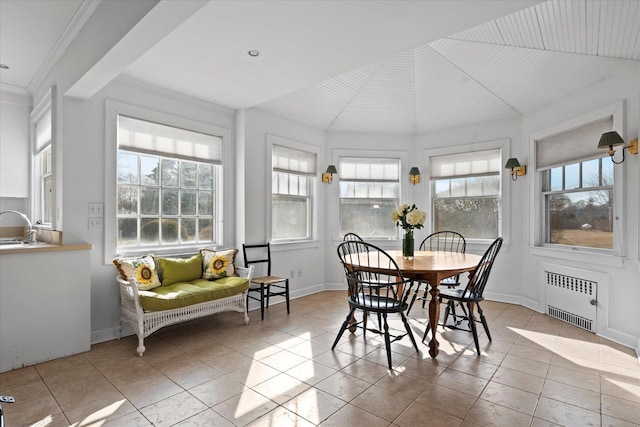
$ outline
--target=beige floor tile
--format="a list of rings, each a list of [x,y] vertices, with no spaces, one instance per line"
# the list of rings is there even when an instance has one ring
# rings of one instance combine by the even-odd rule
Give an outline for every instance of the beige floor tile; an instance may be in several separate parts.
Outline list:
[[[429,383],[424,381],[419,380],[412,376],[395,372],[391,372],[386,376],[379,380],[375,385],[385,389],[395,394],[400,395],[408,399],[414,400],[416,398],[425,390]]]
[[[538,400],[538,395],[531,393],[512,387],[491,381],[487,385],[480,396],[480,398],[501,406],[507,407],[533,416]]]
[[[76,383],[66,383],[59,388],[52,390],[52,394],[60,406],[64,411],[98,400],[105,398],[117,399],[122,398],[122,394],[106,379],[103,378],[95,381]]]
[[[509,353],[511,355],[520,357],[540,362],[549,363],[551,362],[551,359],[554,353],[547,349],[538,348],[534,348],[527,346],[515,344],[510,350]]]
[[[310,385],[284,373],[278,375],[253,387],[254,390],[277,403],[282,404],[309,388]]]
[[[264,358],[260,359],[260,362],[272,367],[282,372],[285,372],[290,369],[301,363],[305,362],[307,358],[291,352],[287,350],[282,350],[278,352]]]
[[[281,406],[280,406],[247,425],[253,427],[311,427],[316,425],[300,417],[292,412]]]
[[[299,380],[311,385],[314,385],[338,371],[321,363],[311,360],[309,360],[287,371],[287,374]]]
[[[122,417],[109,421],[104,424],[105,427],[147,427],[152,426],[151,422],[144,417],[140,412],[136,411]]]
[[[70,423],[78,423],[79,426],[87,426],[116,419],[136,411],[136,408],[122,396],[120,399],[100,399],[64,412]]]
[[[615,374],[607,372],[602,374],[600,377],[601,385],[601,393],[637,403],[640,403],[640,380],[626,375]]]
[[[507,355],[503,361],[501,366],[505,367],[521,372],[545,378],[549,369],[549,364],[542,362],[535,361],[511,355]]]
[[[314,424],[319,424],[336,412],[346,404],[346,402],[336,397],[315,388],[311,388],[303,392],[284,404],[283,407]]]
[[[475,359],[460,357],[447,367],[451,369],[485,379],[491,379],[498,369],[498,366],[483,361],[484,357],[479,357]]]
[[[176,427],[233,427],[234,424],[210,408],[206,410],[198,413],[174,425]]]
[[[639,425],[633,423],[622,420],[618,418],[613,417],[606,415],[602,415],[602,427],[636,427]]]
[[[466,420],[481,426],[511,427],[518,426],[527,426],[531,423],[532,417],[526,414],[482,399],[478,399],[467,415]]]
[[[2,394],[5,395],[11,396],[19,403],[25,403],[34,400],[42,399],[50,396],[50,391],[40,377],[37,378],[39,379],[23,383],[21,382],[14,382],[15,386],[7,386],[3,383],[0,383],[2,387]]]
[[[560,383],[547,379],[541,394],[546,397],[593,411],[598,412],[600,411],[600,393]]]
[[[211,408],[236,425],[243,426],[257,419],[277,407],[277,404],[264,396],[250,389],[248,389],[239,394]]]
[[[252,387],[272,378],[281,373],[280,371],[258,361],[254,361],[251,365],[234,371],[228,374],[224,375],[224,377],[232,379],[240,383],[244,384],[248,387]]]
[[[347,404],[319,425],[325,427],[342,427],[348,425],[354,427],[388,427],[389,422],[357,407],[350,404]]]
[[[427,356],[423,359],[415,358],[410,358],[406,360],[399,366],[395,368],[395,373],[409,375],[413,377],[418,378],[424,382],[431,382],[444,372],[446,366],[438,359],[433,359],[429,356]]]
[[[349,403],[388,421],[392,421],[413,401],[403,396],[392,392],[383,388],[373,385],[355,398]]]
[[[245,385],[225,376],[223,376],[216,379],[209,381],[190,389],[189,392],[208,406],[212,407],[232,397],[241,393],[248,388]]]
[[[454,389],[463,393],[475,396],[479,396],[484,388],[487,384],[488,380],[477,377],[464,373],[449,369],[447,369],[444,373],[437,378],[433,383],[442,385],[446,387]]]
[[[607,415],[625,420],[636,424],[640,424],[640,403],[633,402],[606,395],[602,395],[602,413]]]
[[[600,378],[598,375],[583,373],[585,372],[557,366],[551,366],[548,371],[547,378],[554,381],[573,386],[600,393]]]
[[[74,371],[88,367],[93,367],[82,354],[78,354],[70,356],[56,359],[36,365],[35,368],[42,378],[46,380],[48,378],[65,372]]]
[[[494,382],[506,385],[535,394],[540,394],[545,382],[544,378],[524,373],[504,367],[499,367],[492,379],[490,379]]]
[[[0,384],[2,384],[3,392],[25,385],[32,382],[40,382],[43,381],[34,365],[2,373],[0,373]]]
[[[345,367],[359,359],[355,356],[337,350],[326,352],[313,358],[312,360],[323,364],[334,369],[339,370]]]
[[[185,391],[176,395],[140,409],[140,411],[154,426],[169,426],[182,421],[190,417],[193,413],[198,413],[207,409],[206,405],[192,395]]]
[[[204,360],[203,362],[215,369],[222,372],[227,373],[240,369],[248,367],[254,362],[254,359],[236,351],[234,351],[211,359]]]
[[[531,424],[531,427],[563,427],[550,421],[549,421],[534,417]]]
[[[536,417],[561,425],[572,426],[600,426],[600,414],[596,412],[591,411],[551,399],[542,396],[540,400],[535,412]]]
[[[200,363],[195,365],[184,367],[177,366],[173,369],[169,370],[165,373],[166,376],[175,382],[184,389],[189,389],[205,382],[216,378],[224,374],[224,373],[203,363]]]
[[[462,424],[463,420],[454,416],[436,409],[430,408],[425,408],[424,404],[420,402],[413,402],[394,421],[394,425],[402,427],[413,427],[418,426],[429,427],[427,426],[440,427],[459,426]]]
[[[361,359],[340,370],[344,373],[372,384],[378,381],[382,378],[388,375],[388,370],[385,366],[363,359]]]
[[[120,389],[122,393],[135,407],[139,409],[175,395],[183,391],[182,388],[166,377],[162,377],[162,378],[142,383],[130,385],[125,388]]]
[[[418,402],[422,402],[428,407],[437,409],[455,416],[464,419],[469,410],[476,401],[476,397],[438,384],[432,384],[415,400]]]
[[[27,426],[42,422],[42,425],[49,425],[44,421],[57,414],[62,414],[62,410],[52,396],[48,395],[34,400],[24,401],[16,400],[16,403],[7,403],[3,404],[3,412],[6,426]]]
[[[371,383],[363,381],[355,377],[346,374],[342,372],[337,372],[315,385],[316,388],[341,399],[348,402],[350,401],[371,386]]]

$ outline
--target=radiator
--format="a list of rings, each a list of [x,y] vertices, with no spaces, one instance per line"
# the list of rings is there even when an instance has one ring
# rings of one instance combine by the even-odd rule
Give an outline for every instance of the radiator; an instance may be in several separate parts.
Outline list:
[[[598,303],[598,284],[597,277],[602,275],[599,273],[584,271],[546,264],[543,268],[542,275],[545,287],[546,303],[546,314],[575,326],[596,333],[596,326]]]

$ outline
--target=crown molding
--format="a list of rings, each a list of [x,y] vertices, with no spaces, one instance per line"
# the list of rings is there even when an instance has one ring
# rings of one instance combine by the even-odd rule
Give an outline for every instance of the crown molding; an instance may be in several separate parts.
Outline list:
[[[16,94],[20,95],[31,96],[31,94],[27,88],[25,88],[5,83],[0,83],[0,91],[13,93]]]
[[[28,86],[29,91],[34,92],[39,87],[72,42],[102,2],[102,0],[83,0],[56,42],[40,66],[38,70],[30,82]]]

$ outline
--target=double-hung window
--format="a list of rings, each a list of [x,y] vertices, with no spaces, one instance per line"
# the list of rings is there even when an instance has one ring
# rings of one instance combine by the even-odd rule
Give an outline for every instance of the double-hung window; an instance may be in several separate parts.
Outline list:
[[[339,163],[340,207],[340,236],[352,232],[367,238],[385,238],[389,239],[398,237],[398,230],[391,218],[393,212],[399,204],[400,190],[400,173],[401,163],[399,158],[340,157]]]
[[[313,204],[316,174],[317,153],[298,149],[276,144],[272,144],[272,168],[271,241],[285,241],[308,240],[313,239],[313,216],[314,208]]]
[[[221,161],[222,141],[220,137],[156,123],[118,114],[118,142],[116,188],[117,250],[131,250],[137,247],[167,247],[202,243],[220,244],[222,240],[221,225]]]
[[[35,144],[34,185],[34,220],[40,224],[52,226],[52,201],[53,203],[52,185],[52,111],[50,105],[35,122]]]
[[[613,117],[609,116],[536,140],[536,167],[541,176],[542,218],[543,218],[542,241],[545,245],[558,246],[580,247],[610,251],[614,249],[615,188],[614,165],[607,155],[607,151],[597,149],[597,143],[602,133],[613,130]]]
[[[500,182],[500,169],[501,157],[500,148],[480,151],[430,157],[430,178],[431,182],[433,231],[453,230],[460,233],[467,239],[494,239],[501,235],[500,212],[501,189]]]

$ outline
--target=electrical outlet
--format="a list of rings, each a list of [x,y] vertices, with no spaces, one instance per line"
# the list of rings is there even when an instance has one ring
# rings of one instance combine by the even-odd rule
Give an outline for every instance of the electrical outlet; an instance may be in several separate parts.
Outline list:
[[[91,218],[96,218],[103,217],[104,215],[103,211],[104,207],[104,203],[89,203],[88,206],[88,216]]]
[[[302,269],[298,269],[298,277],[302,277]]]
[[[95,230],[97,231],[102,230],[104,221],[103,218],[89,218],[88,230]]]

